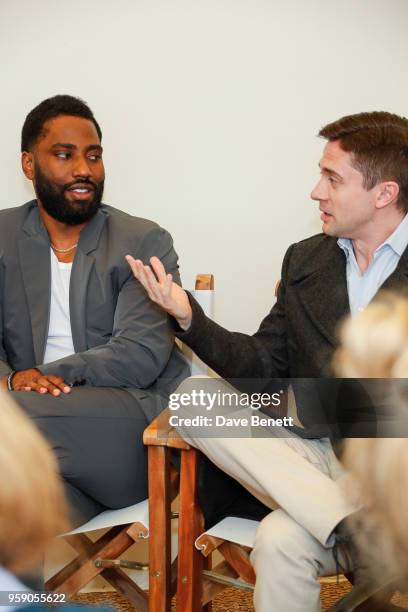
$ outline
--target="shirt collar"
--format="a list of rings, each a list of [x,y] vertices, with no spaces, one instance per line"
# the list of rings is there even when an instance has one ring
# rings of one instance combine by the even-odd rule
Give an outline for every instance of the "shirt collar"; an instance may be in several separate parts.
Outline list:
[[[408,213],[394,231],[385,242],[381,246],[385,245],[389,245],[394,251],[397,255],[401,257],[406,248],[408,244]]]
[[[353,250],[352,242],[350,239],[346,238],[338,238],[337,243],[344,252],[346,255],[347,259],[352,255],[354,251]]]
[[[377,247],[376,252],[386,245],[388,245],[400,258],[408,245],[408,213],[394,231],[382,244]],[[354,254],[352,242],[349,238],[340,238],[336,241],[339,246],[345,253],[348,258],[353,252]]]

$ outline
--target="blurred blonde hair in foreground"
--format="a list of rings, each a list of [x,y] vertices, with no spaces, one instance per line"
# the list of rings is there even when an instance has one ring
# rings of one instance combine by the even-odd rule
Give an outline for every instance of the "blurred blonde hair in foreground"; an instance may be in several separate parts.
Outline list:
[[[390,569],[400,572],[406,566],[408,559],[408,439],[404,438],[348,439],[346,444],[343,460],[346,468],[357,479],[361,492],[363,505],[365,510],[363,514],[364,527],[362,531],[368,533],[366,541],[362,543],[369,554],[380,554]],[[369,378],[408,378],[408,299],[384,292],[361,314],[345,323],[341,331],[341,347],[335,355],[335,368],[338,375],[344,377]],[[408,385],[400,385],[401,395],[396,398],[404,415],[408,420]],[[376,530],[375,551],[369,535],[371,530]]]
[[[408,374],[408,299],[384,291],[367,309],[353,319],[348,319],[342,328],[340,337],[341,345],[335,356],[335,367],[338,374],[344,377],[373,378],[406,378]]]
[[[45,549],[53,537],[67,528],[67,515],[65,501],[55,459],[51,450],[41,435],[21,410],[7,394],[0,391],[0,475],[0,565],[15,573],[24,572],[31,569],[40,562]]]

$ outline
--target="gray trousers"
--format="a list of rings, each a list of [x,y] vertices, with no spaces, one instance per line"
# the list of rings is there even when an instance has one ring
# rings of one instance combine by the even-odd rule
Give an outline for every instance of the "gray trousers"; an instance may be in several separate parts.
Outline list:
[[[205,428],[184,424],[176,429],[193,446],[197,447],[216,465],[238,481],[256,497],[273,511],[260,522],[251,559],[257,577],[254,596],[254,604],[257,612],[318,612],[320,608],[320,592],[319,577],[337,572],[332,548],[334,543],[333,531],[339,522],[357,509],[347,498],[341,485],[347,475],[336,457],[328,439],[303,439],[278,427],[268,432],[268,437],[250,437],[250,428],[247,437],[234,438],[228,427],[224,430],[226,437],[222,437],[223,428],[206,432]],[[182,418],[193,418],[203,413],[203,409],[191,406],[184,406],[176,413]],[[205,391],[218,390],[230,392],[231,387],[219,379],[205,382]],[[190,378],[181,384],[176,393],[190,393],[193,388],[200,388],[200,383]],[[233,412],[219,408],[217,412],[236,418],[248,417],[246,408]],[[339,550],[339,562],[348,569],[344,551]]]
[[[42,395],[32,392],[13,392],[13,397],[47,439],[57,458],[67,497],[72,513],[74,527],[88,520],[106,508],[122,508],[147,498],[147,454],[141,438],[148,421],[136,398],[124,389],[88,387],[72,388],[70,394],[55,397],[49,394]]]

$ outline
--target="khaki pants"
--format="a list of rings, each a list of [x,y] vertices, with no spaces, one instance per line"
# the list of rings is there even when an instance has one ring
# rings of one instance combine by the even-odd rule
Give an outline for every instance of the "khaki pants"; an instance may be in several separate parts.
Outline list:
[[[318,576],[334,574],[336,569],[332,548],[334,542],[333,529],[346,517],[356,509],[344,495],[342,483],[346,475],[335,455],[328,439],[307,440],[278,427],[268,430],[268,437],[220,437],[222,429],[202,437],[202,430],[184,424],[178,427],[179,433],[192,445],[199,449],[216,465],[238,481],[265,505],[276,510],[261,520],[251,558],[257,577],[254,599],[256,612],[316,612],[320,609]],[[179,411],[179,417],[193,417],[204,413],[201,407],[184,406]],[[230,391],[232,387],[216,378],[212,383],[206,382],[206,390],[214,384],[214,389]],[[194,385],[200,385],[189,379],[178,388],[177,393],[189,393]],[[225,413],[236,418],[244,417],[248,409],[240,409],[231,414],[230,410]],[[340,563],[345,564],[344,555],[339,554]]]

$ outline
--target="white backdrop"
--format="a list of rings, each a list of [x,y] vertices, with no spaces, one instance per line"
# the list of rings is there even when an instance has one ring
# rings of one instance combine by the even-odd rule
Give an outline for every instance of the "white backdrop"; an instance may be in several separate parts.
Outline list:
[[[408,5],[407,0],[189,0],[96,0],[63,2],[55,0],[0,0],[0,51],[1,65],[0,128],[1,208],[18,205],[32,198],[32,189],[20,172],[19,143],[21,126],[28,111],[46,97],[59,93],[78,95],[89,103],[102,127],[107,177],[104,201],[136,215],[152,218],[171,231],[179,254],[184,285],[191,286],[196,272],[213,272],[217,280],[216,320],[232,328],[253,333],[269,308],[283,255],[289,243],[320,231],[319,214],[308,196],[318,176],[317,164],[323,144],[315,136],[321,126],[345,114],[370,110],[387,110],[408,115],[407,43]]]

